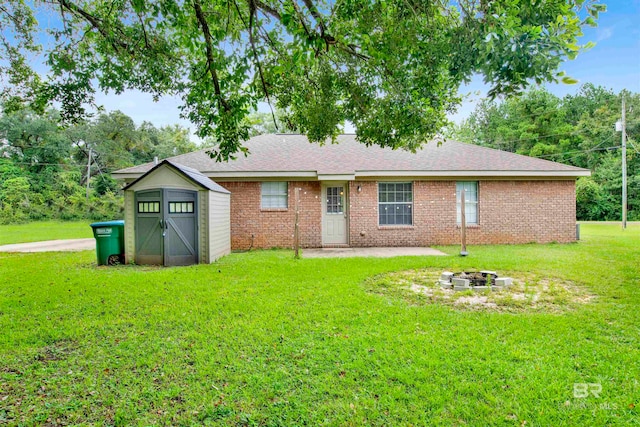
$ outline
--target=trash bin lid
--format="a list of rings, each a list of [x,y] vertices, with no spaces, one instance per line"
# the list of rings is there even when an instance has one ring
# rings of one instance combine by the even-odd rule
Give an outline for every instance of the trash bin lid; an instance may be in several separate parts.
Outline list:
[[[94,228],[100,227],[119,226],[124,226],[124,220],[114,220],[112,221],[96,222],[89,225]]]

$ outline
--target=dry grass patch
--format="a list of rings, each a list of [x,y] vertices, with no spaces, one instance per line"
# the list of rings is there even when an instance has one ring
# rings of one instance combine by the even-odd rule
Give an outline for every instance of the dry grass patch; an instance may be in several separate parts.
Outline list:
[[[369,292],[391,297],[399,297],[410,303],[418,305],[428,303],[441,304],[464,310],[480,310],[518,312],[531,311],[546,311],[557,312],[570,310],[580,305],[588,303],[595,297],[584,288],[571,281],[558,278],[545,277],[529,272],[499,272],[500,277],[513,277],[513,285],[509,288],[498,291],[454,291],[450,289],[443,289],[438,282],[442,269],[422,269],[388,273],[369,278],[365,284]]]

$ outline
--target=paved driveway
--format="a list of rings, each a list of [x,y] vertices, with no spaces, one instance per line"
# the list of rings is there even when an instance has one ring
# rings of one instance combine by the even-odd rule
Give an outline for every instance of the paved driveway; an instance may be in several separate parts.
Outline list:
[[[23,243],[4,245],[0,246],[0,252],[42,252],[65,251],[79,251],[95,249],[95,238],[86,238],[84,239],[52,240],[46,241]]]
[[[445,256],[446,254],[436,249],[425,247],[371,247],[367,248],[328,248],[304,249],[302,254],[304,258],[359,257],[385,257],[408,256]],[[95,250],[95,238],[87,238],[85,239],[53,240],[47,241],[13,244],[0,246],[0,252],[42,252]]]
[[[435,249],[427,247],[368,247],[366,248],[324,248],[304,249],[302,252],[302,258],[319,258],[342,257],[385,257],[408,256],[445,256],[447,254]]]

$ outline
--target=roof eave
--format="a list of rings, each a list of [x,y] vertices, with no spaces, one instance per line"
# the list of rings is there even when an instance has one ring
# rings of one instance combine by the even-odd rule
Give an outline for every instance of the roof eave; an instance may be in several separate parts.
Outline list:
[[[140,177],[146,173],[147,172],[128,172],[124,173],[118,172],[112,172],[111,175],[116,179],[136,179]]]
[[[574,178],[591,176],[591,171],[584,169],[557,171],[529,171],[507,170],[503,171],[481,170],[424,171],[383,171],[365,170],[340,174],[319,174],[314,171],[224,171],[217,172],[209,171],[201,173],[209,178],[226,179],[271,179],[294,178],[304,178],[321,181],[326,180],[344,180],[349,181],[364,178],[387,177],[423,177],[427,178],[448,177],[503,177],[524,178],[528,177],[541,178]],[[148,172],[115,172],[111,174],[117,179],[137,179],[143,175]]]
[[[227,179],[232,178],[317,178],[319,174],[315,171],[204,171],[201,173],[210,178],[223,178]]]
[[[586,176],[591,176],[591,171],[584,169],[577,170],[555,171],[530,171],[508,170],[501,171],[497,170],[462,170],[440,171],[356,171],[355,178],[378,177],[547,177],[552,178],[556,177],[569,178],[574,178]]]

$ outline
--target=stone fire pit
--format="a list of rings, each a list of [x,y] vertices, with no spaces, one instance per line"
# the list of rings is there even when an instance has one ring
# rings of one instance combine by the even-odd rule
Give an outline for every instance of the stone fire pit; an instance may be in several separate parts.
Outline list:
[[[494,271],[482,270],[484,271],[467,271],[455,273],[451,272],[443,272],[440,277],[439,283],[442,288],[447,289],[452,289],[456,291],[474,290],[479,292],[493,290],[501,290],[510,287],[513,282],[512,278],[506,277],[501,277]]]

